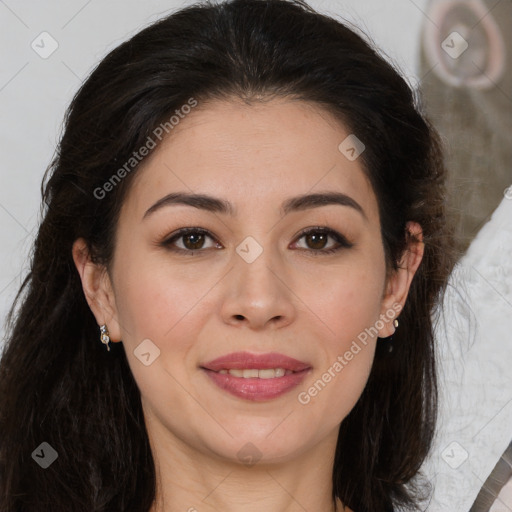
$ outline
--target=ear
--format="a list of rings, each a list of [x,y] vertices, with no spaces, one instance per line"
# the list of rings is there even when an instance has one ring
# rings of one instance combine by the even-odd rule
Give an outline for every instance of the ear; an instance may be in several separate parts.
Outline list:
[[[96,319],[98,325],[106,324],[108,329],[110,338],[112,342],[120,341],[121,336],[119,327],[117,310],[115,302],[115,297],[110,277],[105,266],[92,261],[90,253],[87,244],[83,238],[75,240],[72,249],[72,254],[74,262],[80,276],[84,293],[90,308]]]
[[[397,271],[392,273],[387,282],[385,292],[382,301],[381,318],[384,322],[383,328],[379,330],[379,337],[384,338],[392,335],[396,331],[392,321],[398,317],[405,304],[409,291],[412,280],[421,262],[424,252],[423,234],[421,227],[418,223],[410,221],[406,225],[406,236],[408,240],[407,247],[403,253]]]

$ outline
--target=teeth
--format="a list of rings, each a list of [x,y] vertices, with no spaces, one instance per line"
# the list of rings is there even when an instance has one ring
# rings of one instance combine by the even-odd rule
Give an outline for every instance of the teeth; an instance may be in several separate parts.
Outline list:
[[[274,369],[224,369],[219,371],[218,373],[223,374],[229,374],[236,377],[243,378],[253,378],[268,379],[282,377],[289,374],[294,373],[290,370],[286,370],[282,368],[278,368]]]

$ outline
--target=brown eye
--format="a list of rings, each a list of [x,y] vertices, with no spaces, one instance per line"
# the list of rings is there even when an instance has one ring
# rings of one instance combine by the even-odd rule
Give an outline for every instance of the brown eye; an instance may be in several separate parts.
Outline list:
[[[182,235],[183,243],[186,249],[194,250],[201,249],[204,243],[205,239],[205,234],[190,233],[192,234]]]
[[[305,250],[310,253],[315,255],[330,254],[338,251],[343,248],[349,248],[354,247],[352,243],[348,242],[344,236],[337,232],[327,228],[318,227],[314,228],[311,228],[305,231],[299,236],[298,240],[304,239],[306,244]],[[331,238],[338,244],[333,247],[326,247],[330,238]]]
[[[306,242],[309,248],[315,249],[319,250],[324,249],[329,237],[328,234],[316,232],[308,233],[305,237]]]
[[[209,247],[205,247],[205,242],[209,239],[213,241],[215,240],[209,232],[201,228],[183,228],[172,235],[162,243],[162,246],[169,248],[171,250],[184,253],[196,251],[202,251],[211,248],[222,248],[218,242],[210,245]],[[181,242],[181,245],[177,242]]]

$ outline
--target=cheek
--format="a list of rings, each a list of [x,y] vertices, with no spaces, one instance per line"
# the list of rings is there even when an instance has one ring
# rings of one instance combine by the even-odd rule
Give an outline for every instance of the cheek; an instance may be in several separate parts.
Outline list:
[[[305,280],[302,293],[307,299],[307,305],[314,314],[318,328],[317,337],[322,340],[323,357],[321,363],[302,388],[298,399],[299,403],[320,411],[319,414],[332,414],[335,422],[341,421],[351,410],[359,398],[365,386],[371,370],[377,341],[375,325],[379,319],[381,304],[381,297],[385,279],[385,268],[383,260],[360,258],[358,262],[339,269],[330,276],[314,275],[315,279],[309,279],[316,284],[307,291]]]
[[[163,341],[185,326],[189,329],[193,326],[188,317],[192,317],[194,312],[201,309],[201,300],[215,284],[214,276],[207,276],[204,272],[196,276],[192,275],[195,271],[188,268],[180,269],[175,266],[162,264],[154,265],[148,264],[148,258],[138,258],[142,261],[138,265],[136,257],[130,262],[126,262],[119,265],[117,271],[119,278],[116,288],[116,302],[121,329],[125,331],[123,340],[131,344],[136,343],[139,338],[152,338]]]
[[[329,339],[335,336],[341,349],[350,340],[355,338],[366,329],[374,325],[379,318],[383,290],[385,279],[385,267],[377,259],[365,260],[361,258],[359,262],[354,264],[351,262],[337,268],[329,269],[329,273],[318,271],[313,275],[309,274],[301,278],[300,296],[308,307],[325,327],[326,332],[330,334]]]
[[[177,382],[186,382],[189,368],[187,363],[204,326],[200,316],[205,314],[207,292],[215,285],[215,279],[206,277],[187,278],[163,265],[136,265],[135,261],[118,266],[118,275],[123,277],[116,288],[116,302],[122,334],[122,339],[128,362],[142,395],[151,401],[155,399],[155,405],[161,402],[154,397],[168,397],[170,385],[174,390],[173,400],[162,400],[168,413],[182,414],[180,409],[187,400],[186,391],[181,398],[176,395],[182,391]],[[137,356],[143,352],[138,348],[143,347],[150,352],[150,363],[147,367]]]

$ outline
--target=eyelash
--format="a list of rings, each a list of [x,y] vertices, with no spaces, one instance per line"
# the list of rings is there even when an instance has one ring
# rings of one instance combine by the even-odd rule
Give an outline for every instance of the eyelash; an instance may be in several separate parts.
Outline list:
[[[298,241],[305,236],[313,233],[318,234],[330,235],[339,244],[337,247],[326,249],[300,249],[315,256],[332,254],[344,249],[352,248],[354,244],[350,243],[345,237],[336,231],[328,228],[317,226],[318,227],[308,228],[300,233],[296,240]],[[197,252],[205,251],[207,249],[199,249],[195,250],[177,248],[171,246],[175,241],[189,234],[203,234],[215,240],[211,233],[207,230],[197,227],[192,227],[190,228],[182,228],[163,241],[160,245],[174,252],[183,254],[192,255]]]

